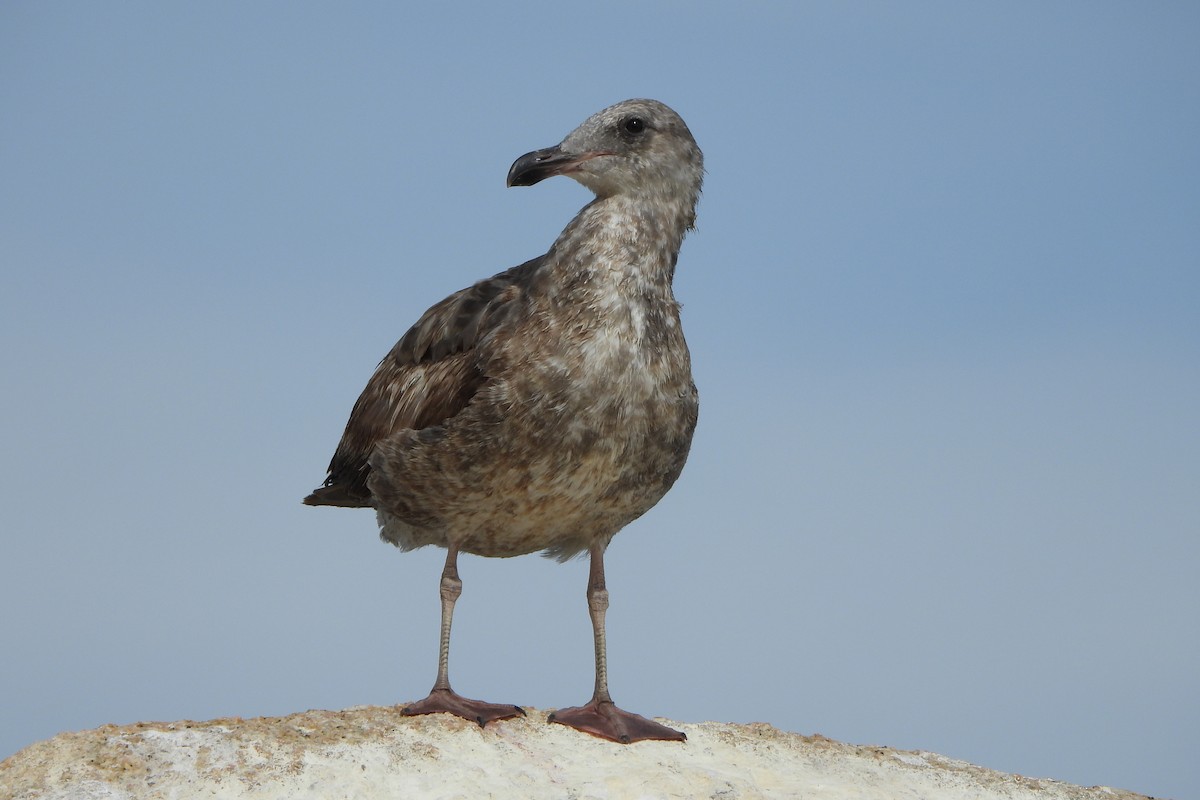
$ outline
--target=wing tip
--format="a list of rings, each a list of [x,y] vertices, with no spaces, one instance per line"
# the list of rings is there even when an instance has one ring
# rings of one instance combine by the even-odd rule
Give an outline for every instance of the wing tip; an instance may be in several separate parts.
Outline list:
[[[331,484],[315,490],[303,499],[303,504],[310,506],[359,507],[371,507],[369,499],[350,492],[344,484]]]

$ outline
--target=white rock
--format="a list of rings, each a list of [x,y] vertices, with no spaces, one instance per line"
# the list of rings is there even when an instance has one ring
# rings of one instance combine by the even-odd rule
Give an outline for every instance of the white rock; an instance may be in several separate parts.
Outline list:
[[[526,718],[490,724],[486,729],[445,714],[404,718],[396,708],[360,707],[338,712],[312,711],[280,718],[226,719],[203,722],[146,723],[63,734],[31,746],[0,763],[0,799],[141,800],[145,798],[349,798],[403,800],[414,798],[509,798],[569,800],[664,798],[735,800],[755,798],[863,799],[1133,800],[1141,795],[1100,787],[1088,789],[1059,782],[1004,774],[930,753],[848,745],[820,737],[782,732],[766,724],[666,723],[688,733],[687,743],[643,742],[627,746],[610,743],[546,721],[546,713],[530,709]]]

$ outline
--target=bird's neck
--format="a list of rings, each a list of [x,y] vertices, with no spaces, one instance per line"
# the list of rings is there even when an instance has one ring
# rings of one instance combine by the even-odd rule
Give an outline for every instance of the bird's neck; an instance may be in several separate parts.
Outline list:
[[[563,277],[577,280],[586,275],[592,280],[607,281],[615,280],[629,285],[657,286],[669,292],[680,247],[694,220],[694,204],[666,198],[632,197],[617,195],[597,199],[583,208],[562,233],[553,247],[551,260]]]

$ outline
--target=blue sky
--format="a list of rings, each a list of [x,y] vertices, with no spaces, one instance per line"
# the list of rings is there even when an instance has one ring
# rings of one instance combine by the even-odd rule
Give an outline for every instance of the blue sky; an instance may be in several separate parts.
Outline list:
[[[615,539],[608,556],[611,690],[627,709],[684,720],[759,721],[854,742],[933,750],[997,769],[1175,797],[1200,795],[1200,633],[1200,313],[1200,9],[1189,3],[630,4],[473,7],[290,3],[12,3],[0,7],[0,327],[6,390],[0,422],[0,589],[7,657],[0,659],[0,756],[61,731],[141,720],[265,715],[418,699],[434,678],[440,550],[403,554],[377,541],[371,513],[301,507],[299,500],[320,482],[351,405],[378,360],[427,306],[467,284],[543,252],[589,194],[568,179],[507,191],[503,177],[517,155],[556,142],[591,112],[626,97],[655,96],[681,112],[705,152],[708,170],[697,230],[685,244],[676,281],[703,405],[689,466],[669,497]],[[584,702],[592,681],[585,564],[463,558],[451,674],[464,695],[547,708]]]

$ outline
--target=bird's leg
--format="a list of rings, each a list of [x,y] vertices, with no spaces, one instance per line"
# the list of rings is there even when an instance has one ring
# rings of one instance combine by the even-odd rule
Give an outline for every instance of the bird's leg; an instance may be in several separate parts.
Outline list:
[[[592,699],[584,706],[561,709],[550,715],[549,721],[566,725],[599,737],[622,743],[629,743],[642,740],[686,740],[685,734],[633,713],[615,707],[608,690],[605,621],[608,604],[608,594],[605,584],[603,557],[606,545],[597,544],[590,551],[590,567],[587,594],[589,611],[593,627],[595,648],[595,687]]]
[[[450,635],[454,606],[461,593],[462,584],[457,571],[457,547],[450,545],[440,583],[441,607],[441,622],[438,673],[434,686],[428,697],[404,708],[402,713],[406,715],[416,715],[445,712],[476,722],[482,727],[488,722],[524,715],[524,710],[514,705],[494,704],[462,697],[451,689],[448,674],[448,666]]]

